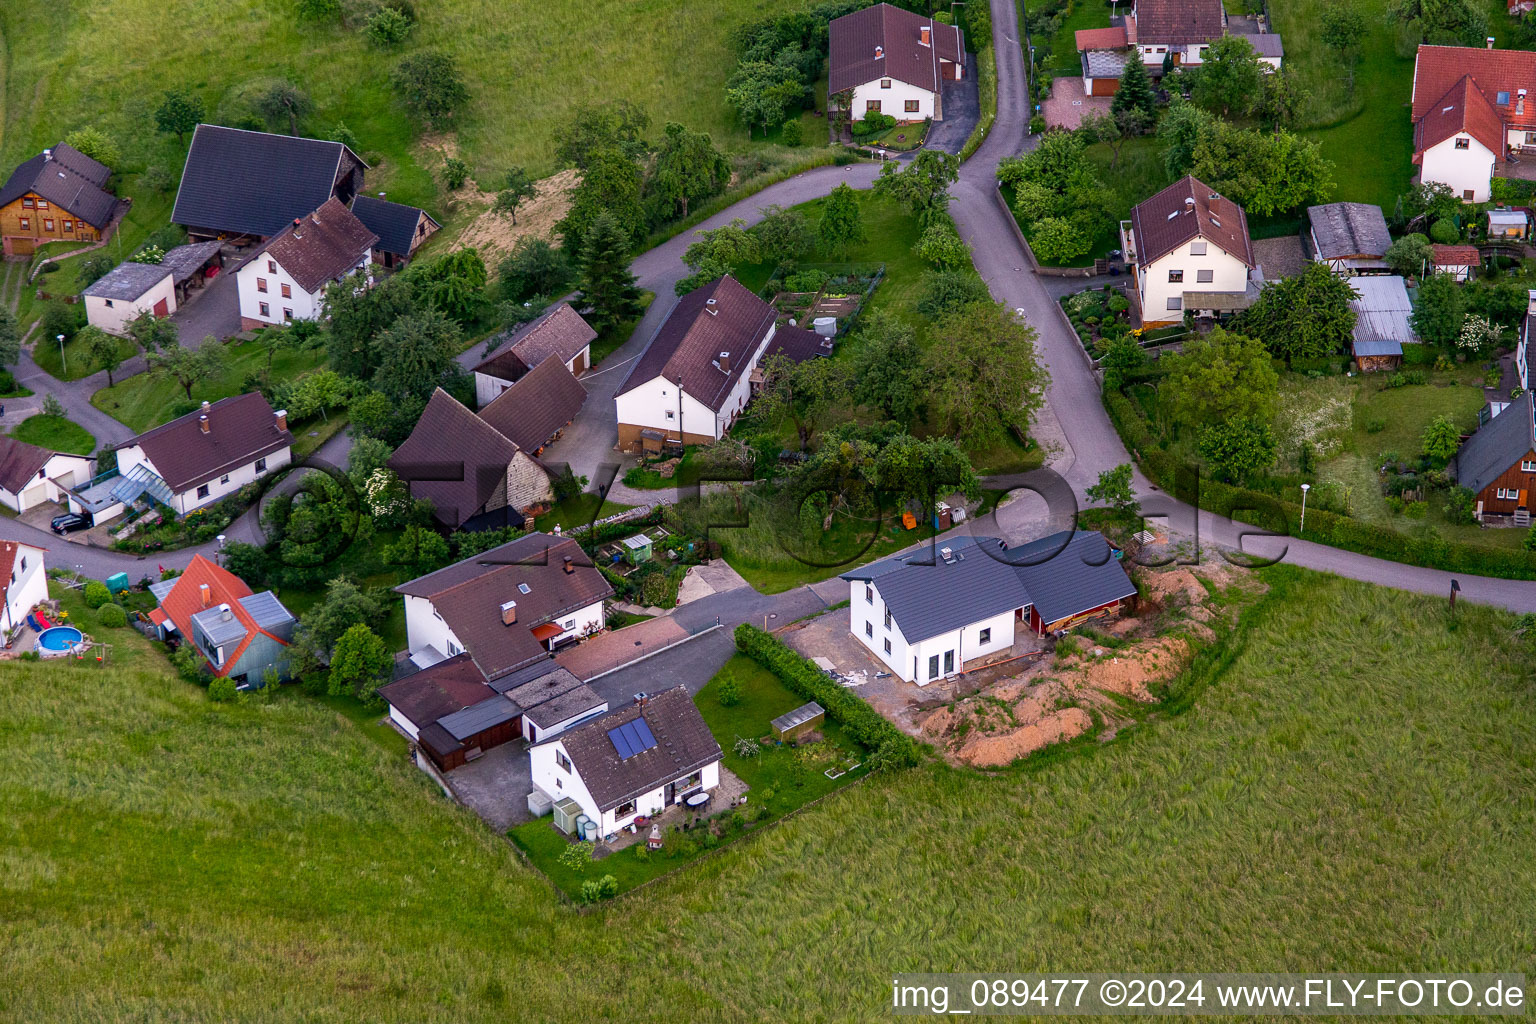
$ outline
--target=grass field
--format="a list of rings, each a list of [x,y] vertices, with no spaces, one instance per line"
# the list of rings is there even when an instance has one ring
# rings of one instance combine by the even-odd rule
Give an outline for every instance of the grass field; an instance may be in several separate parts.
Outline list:
[[[453,1021],[601,1019],[620,1004],[634,1021],[779,1019],[884,1020],[892,970],[1298,970],[1519,969],[1536,954],[1528,924],[1536,847],[1536,758],[1527,739],[1536,726],[1527,655],[1514,649],[1508,617],[1465,604],[1448,620],[1444,603],[1286,569],[1265,575],[1285,588],[1250,613],[1224,653],[1197,668],[1190,709],[1021,772],[986,777],[933,766],[855,786],[795,818],[593,914],[576,914],[472,815],[445,802],[425,777],[338,712],[308,699],[223,707],[162,671],[125,630],[112,669],[24,663],[0,674],[0,807],[4,807],[5,961],[0,1013],[14,1019],[144,1019]]]
[[[40,369],[59,380],[72,381],[87,377],[103,369],[103,365],[96,361],[87,350],[79,334],[64,343],[62,355],[56,338],[38,339],[33,350],[33,357]],[[138,346],[130,339],[121,337],[118,341],[117,349],[120,359],[126,361],[138,353]],[[124,380],[123,373],[116,373],[116,381]]]
[[[583,492],[556,506],[535,520],[535,528],[546,532],[558,525],[566,531],[579,527],[585,527],[595,520],[618,514],[634,506],[600,499],[596,493]]]
[[[94,451],[97,440],[86,429],[64,417],[38,413],[27,418],[10,432],[10,436],[21,441],[51,450],[89,456]]]
[[[175,418],[173,408],[188,397],[180,385],[168,378],[157,378],[146,372],[119,381],[115,386],[98,390],[90,399],[93,405],[136,431],[141,432]],[[262,374],[266,367],[266,350],[258,340],[231,345],[228,368],[222,375],[199,383],[192,388],[192,401],[214,401],[250,390],[243,385],[249,376]],[[320,366],[325,358],[324,350],[279,350],[272,360],[273,379],[289,379]]]

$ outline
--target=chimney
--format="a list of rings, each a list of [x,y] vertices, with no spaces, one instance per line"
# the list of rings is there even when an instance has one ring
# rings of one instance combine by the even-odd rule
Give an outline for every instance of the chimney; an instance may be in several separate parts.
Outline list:
[[[287,416],[288,414],[286,409],[277,410],[274,414],[276,429],[281,432],[287,430]]]
[[[205,608],[209,606],[211,598],[211,590],[208,584],[202,584],[199,586],[200,600],[200,606]]]
[[[200,431],[204,434],[208,434],[210,431],[209,418],[207,414],[202,414],[199,418]]]
[[[572,556],[566,555],[563,559],[563,569],[566,574],[574,574],[574,564]]]
[[[43,150],[43,154],[46,161],[51,159],[51,148],[46,148]]]
[[[925,25],[920,27],[920,44],[926,47],[931,46],[931,26]]]
[[[220,620],[226,622],[231,620],[233,616],[229,604],[220,604]]]
[[[879,60],[884,59],[883,46],[879,45],[876,45],[875,50],[875,59]]]
[[[511,625],[516,623],[516,613],[517,605],[515,600],[510,600],[501,604],[501,618],[504,625]]]
[[[718,361],[718,365],[722,372],[730,373],[730,354],[727,350],[719,353]]]
[[[1493,49],[1495,42],[1495,37],[1486,37],[1486,43],[1487,49]]]

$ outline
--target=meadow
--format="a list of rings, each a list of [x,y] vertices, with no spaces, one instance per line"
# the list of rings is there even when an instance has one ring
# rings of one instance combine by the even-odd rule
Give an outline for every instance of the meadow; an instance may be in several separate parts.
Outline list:
[[[1464,604],[1450,617],[1443,603],[1286,568],[1264,573],[1273,590],[1182,682],[1184,710],[1014,772],[989,777],[935,766],[874,778],[633,895],[579,914],[469,812],[451,805],[403,757],[327,705],[289,693],[269,704],[209,705],[202,690],[173,678],[126,630],[114,668],[20,663],[0,674],[0,877],[6,910],[0,917],[0,1017],[59,1020],[396,1021],[591,1020],[622,1010],[633,1021],[882,1020],[892,970],[1519,969],[1536,955],[1529,924],[1536,873],[1536,758],[1528,739],[1536,725],[1529,652],[1518,649],[1509,616]]]

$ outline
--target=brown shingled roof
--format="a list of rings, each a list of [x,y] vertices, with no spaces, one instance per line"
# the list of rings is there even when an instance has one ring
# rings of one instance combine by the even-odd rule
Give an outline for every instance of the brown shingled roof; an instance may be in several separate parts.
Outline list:
[[[478,668],[468,654],[459,654],[379,688],[378,694],[420,729],[448,715],[495,696],[495,691],[487,685]]]
[[[1225,19],[1221,0],[1136,0],[1133,15],[1135,21],[1136,39],[1139,45],[1163,45],[1184,46],[1212,41],[1221,37],[1225,31]]]
[[[682,391],[717,412],[747,367],[776,318],[772,307],[728,275],[684,295],[662,323],[617,393],[623,394],[661,375],[674,384],[681,380]],[[730,352],[730,372],[722,371],[717,363],[720,352]]]
[[[54,453],[50,451],[0,434],[0,487],[14,494],[18,493],[33,483]]]
[[[360,263],[379,239],[341,201],[333,196],[314,212],[289,224],[271,238],[253,257],[265,254],[276,260],[287,273],[307,292],[317,292],[328,282],[344,276]]]
[[[678,686],[652,697],[643,704],[631,706],[576,727],[547,742],[560,742],[599,810],[604,812],[721,759],[723,752],[685,687]],[[608,731],[643,717],[655,741],[655,745],[622,759]]]
[[[511,348],[530,368],[537,366],[549,356],[554,355],[567,362],[573,358],[597,337],[597,333],[569,303],[561,302],[537,320],[512,343]]]
[[[388,465],[408,483],[413,497],[432,500],[437,518],[448,526],[458,526],[482,511],[498,487],[505,485],[507,469],[519,446],[440,388],[436,389],[410,435],[391,456]]]
[[[200,424],[202,410],[193,412],[130,439],[123,446],[138,445],[166,484],[175,492],[181,492],[206,482],[230,470],[291,446],[295,440],[287,429],[278,429],[274,409],[258,391],[218,400],[207,408],[209,431],[203,434]]]
[[[558,355],[550,355],[480,410],[479,417],[526,452],[536,453],[559,431],[572,421],[583,405],[587,392]]]
[[[890,78],[931,91],[938,91],[935,57],[964,64],[962,37],[959,29],[883,2],[835,19],[829,24],[829,88],[832,93],[854,88],[882,78]],[[932,25],[935,47],[925,47],[920,43],[921,29]]]
[[[489,681],[548,656],[547,650],[531,634],[534,628],[613,595],[613,589],[574,540],[533,533],[394,588],[401,594],[427,598]],[[517,601],[516,622],[503,625],[501,605],[508,601]],[[564,572],[564,557],[572,557],[572,573]]]
[[[1205,238],[1251,267],[1255,265],[1244,209],[1192,176],[1186,176],[1135,207],[1132,212],[1137,259],[1141,266],[1146,266],[1194,238]]]

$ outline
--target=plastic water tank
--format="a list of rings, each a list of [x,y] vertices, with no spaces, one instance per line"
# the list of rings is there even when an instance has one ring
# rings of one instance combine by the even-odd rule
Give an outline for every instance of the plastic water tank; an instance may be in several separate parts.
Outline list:
[[[829,316],[816,317],[813,322],[813,326],[816,333],[824,337],[831,338],[836,336],[837,330],[837,318]]]

